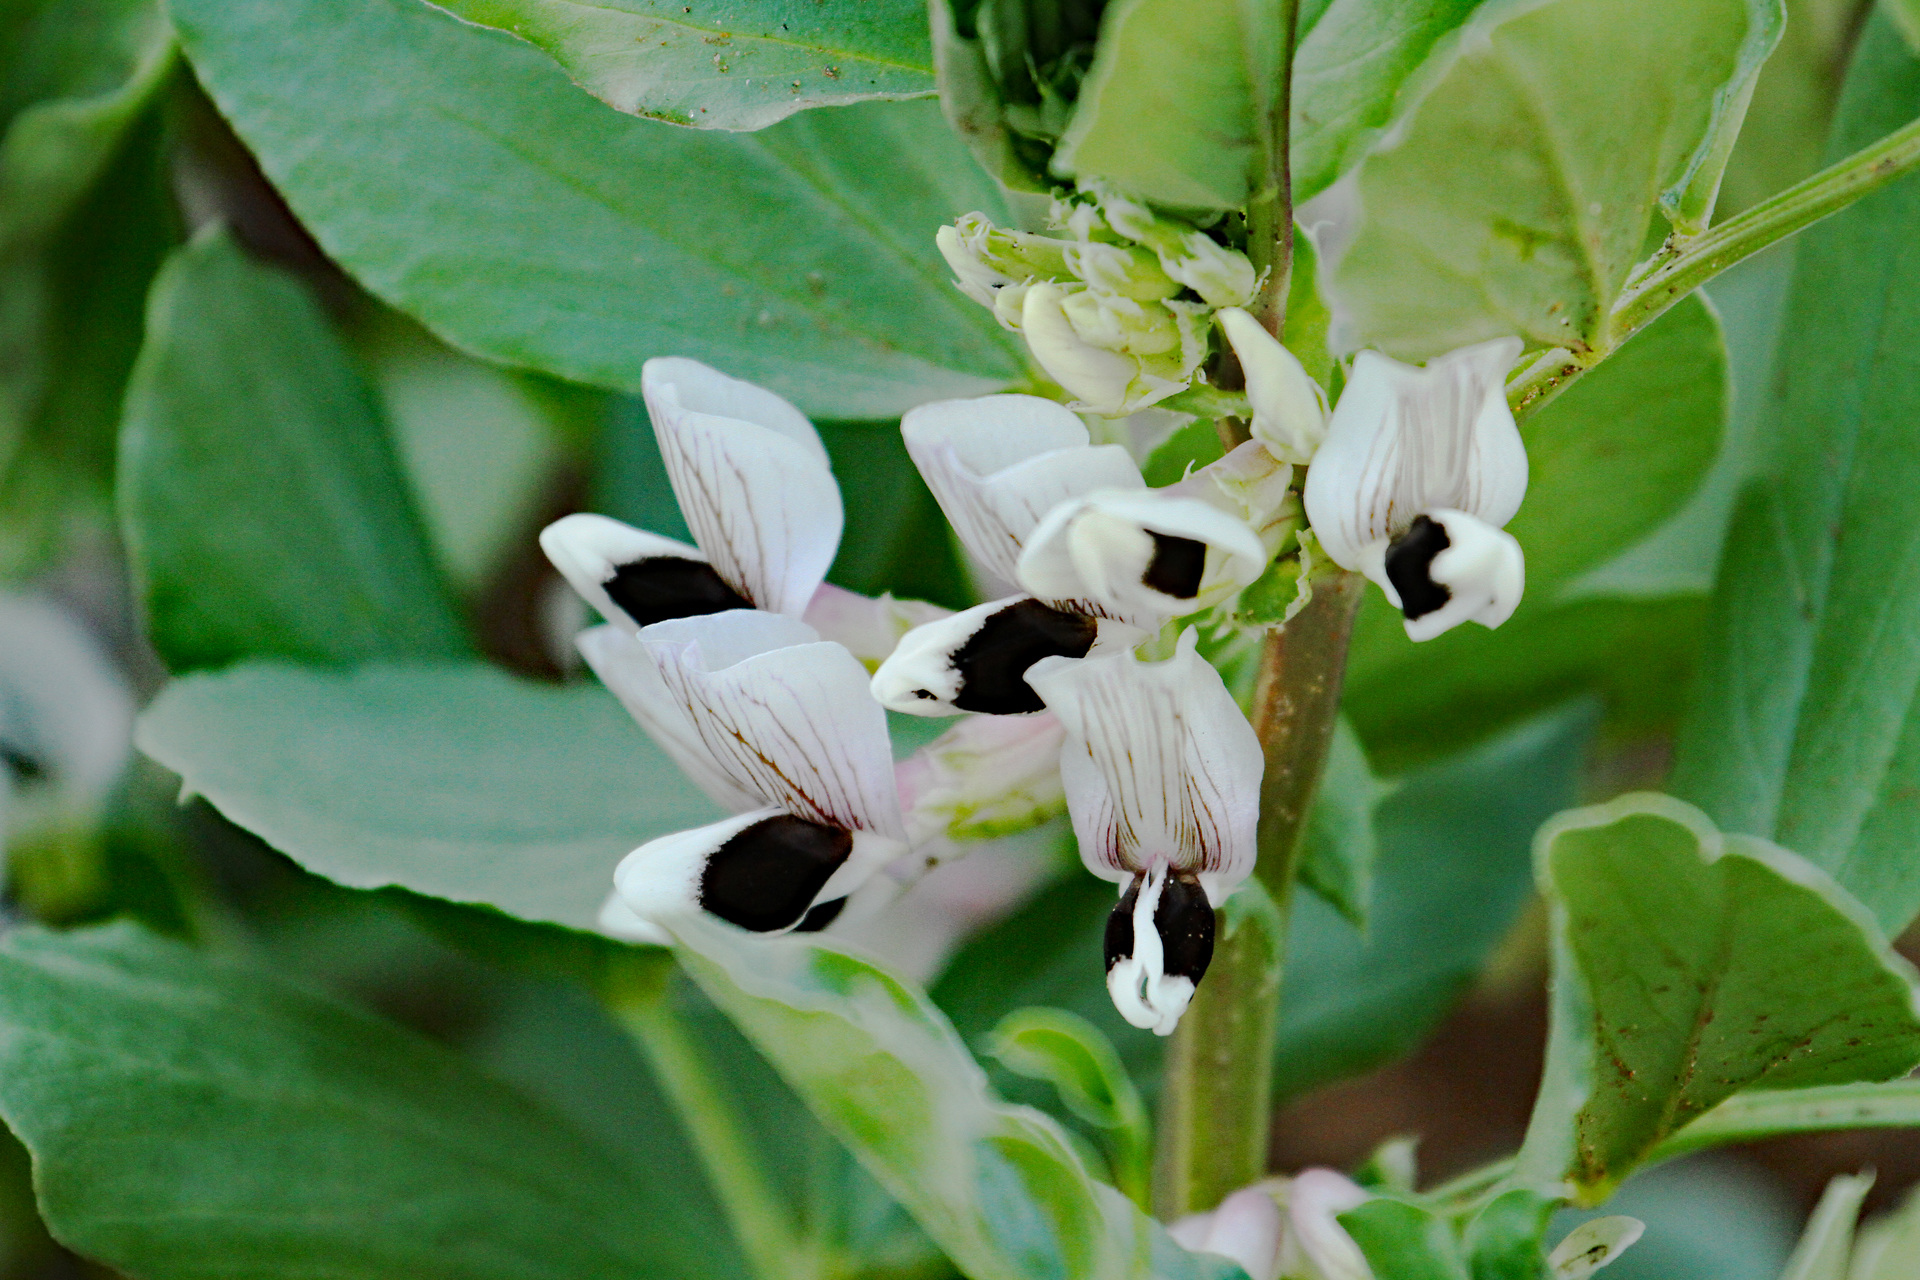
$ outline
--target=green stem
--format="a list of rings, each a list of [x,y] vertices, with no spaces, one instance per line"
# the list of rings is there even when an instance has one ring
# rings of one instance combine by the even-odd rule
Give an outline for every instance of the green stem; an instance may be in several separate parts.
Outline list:
[[[1518,417],[1538,410],[1677,302],[1721,272],[1842,209],[1920,165],[1920,119],[1698,236],[1672,236],[1661,250],[1635,270],[1612,309],[1600,341],[1582,352],[1559,347],[1543,354],[1508,386],[1509,401]]]
[[[821,1274],[821,1258],[801,1237],[787,1204],[773,1186],[746,1124],[671,1002],[672,964],[664,963],[643,978],[623,985],[608,1001],[612,1013],[643,1051],[675,1109],[758,1280],[789,1280]]]

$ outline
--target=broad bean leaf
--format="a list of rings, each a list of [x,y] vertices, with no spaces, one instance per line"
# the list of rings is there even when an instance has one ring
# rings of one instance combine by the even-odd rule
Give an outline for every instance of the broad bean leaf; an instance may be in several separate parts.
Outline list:
[[[1338,1219],[1370,1264],[1373,1274],[1395,1280],[1473,1280],[1461,1252],[1458,1240],[1447,1221],[1423,1208],[1390,1198],[1376,1198],[1340,1215]]]
[[[412,0],[179,0],[170,11],[200,80],[325,250],[370,289],[464,350],[581,382],[635,391],[646,357],[688,355],[775,389],[819,417],[879,417],[932,398],[980,393],[1005,383],[1022,367],[1015,346],[986,313],[955,290],[931,240],[936,227],[961,212],[1003,210],[991,182],[973,166],[932,103],[878,103],[802,115],[750,136],[690,130],[619,116],[578,92],[540,51]]]
[[[1348,667],[1346,710],[1379,763],[1392,769],[1479,736],[1501,723],[1549,705],[1588,683],[1606,681],[1626,695],[1647,688],[1670,715],[1673,667],[1685,661],[1698,607],[1690,602],[1561,601],[1558,594],[1588,570],[1609,560],[1659,526],[1688,500],[1715,459],[1728,415],[1727,359],[1717,319],[1705,302],[1696,296],[1679,304],[1522,426],[1531,464],[1527,498],[1509,527],[1526,554],[1527,592],[1514,616],[1496,632],[1469,624],[1418,646],[1407,639],[1398,612],[1372,591],[1358,621]],[[1680,644],[1652,644],[1672,635]]]
[[[136,743],[232,820],[319,875],[356,889],[395,885],[429,896],[486,905],[522,919],[590,929],[610,889],[613,869],[625,853],[651,838],[722,817],[597,685],[541,686],[477,664],[432,666],[384,665],[334,672],[252,662],[222,672],[196,674],[169,684],[138,722]]]
[[[927,997],[869,960],[801,936],[761,939],[703,918],[675,924],[682,962],[701,987],[773,1064],[826,1127],[852,1148],[876,1179],[904,1205],[961,1270],[976,1280],[1028,1280],[1032,1275],[1226,1280],[1244,1273],[1223,1258],[1188,1254],[1118,1192],[1090,1177],[1059,1126],[1038,1112],[997,1102],[953,1028]]]
[[[0,1113],[33,1153],[41,1209],[66,1245],[141,1280],[186,1280],[233,1273],[362,1278],[440,1276],[465,1280],[543,1280],[548,1277],[724,1276],[727,1252],[682,1232],[640,1173],[579,1135],[563,1121],[429,1041],[235,963],[200,955],[125,924],[76,934],[13,931],[0,944]]]
[[[1270,142],[1273,92],[1285,57],[1286,35],[1280,24],[1281,6],[1226,0],[1114,0],[1103,12],[1097,48],[1051,162],[1058,176],[1105,180],[1134,195],[1167,206],[1213,209],[1239,208],[1263,185]]]
[[[1452,761],[1410,773],[1374,812],[1379,849],[1368,930],[1363,934],[1317,895],[1295,895],[1275,1064],[1275,1092],[1283,1099],[1382,1064],[1413,1048],[1476,978],[1488,956],[1507,933],[1531,890],[1529,842],[1539,824],[1573,799],[1580,752],[1594,717],[1584,707],[1546,717],[1502,735]],[[935,998],[970,1042],[985,1033],[1008,1011],[1028,1004],[1071,1009],[1101,1028],[1115,1044],[1143,1093],[1156,1090],[1163,1041],[1127,1026],[1113,1010],[1100,978],[1102,928],[1115,900],[1112,886],[1075,872],[1009,919],[978,934],[955,956],[934,988]]]
[[[1757,1140],[1776,1135],[1862,1128],[1920,1128],[1920,1081],[1906,1080],[1883,1083],[1849,1084],[1776,1091],[1754,1090],[1734,1095],[1662,1143],[1653,1158],[1670,1159],[1700,1149]]]
[[[1375,346],[1401,358],[1422,359],[1477,341],[1517,333],[1532,346],[1608,349],[1614,344],[1610,310],[1646,244],[1662,203],[1685,231],[1702,230],[1758,70],[1785,22],[1783,0],[1704,0],[1680,10],[1649,0],[1492,0],[1477,9],[1403,91],[1410,105],[1351,172],[1302,215],[1303,226],[1322,224],[1323,286],[1335,310],[1339,347]]]
[[[1333,0],[1311,15],[1302,4],[1292,71],[1290,151],[1294,198],[1303,202],[1325,189],[1365,155],[1369,147],[1391,123],[1403,105],[1402,89],[1446,36],[1470,17],[1483,0],[1408,0],[1388,5],[1369,0]]]
[[[1536,847],[1539,880],[1553,910],[1557,991],[1576,991],[1555,1008],[1549,1074],[1573,1062],[1586,1088],[1546,1089],[1528,1143],[1536,1152],[1571,1139],[1564,1175],[1587,1204],[1603,1198],[1666,1137],[1745,1087],[1780,1089],[1896,1078],[1920,1061],[1920,1014],[1912,968],[1892,951],[1867,911],[1818,867],[1757,837],[1720,834],[1700,811],[1665,796],[1638,794],[1562,815],[1542,829]],[[1577,1099],[1572,1135],[1556,1130]]]
[[[434,563],[374,396],[310,295],[285,273],[251,262],[229,237],[214,231],[179,252],[154,282],[146,341],[129,386],[119,462],[119,493],[124,531],[153,642],[174,671],[216,666],[251,656],[275,656],[339,665],[373,657],[458,657],[468,646]]]
[[[1855,1233],[1861,1207],[1875,1180],[1875,1174],[1870,1170],[1858,1175],[1839,1174],[1830,1179],[1781,1275],[1781,1280],[1848,1280]]]
[[[1896,935],[1920,909],[1920,787],[1920,644],[1920,541],[1915,520],[1920,451],[1912,430],[1920,402],[1920,183],[1905,178],[1808,232],[1798,248],[1778,372],[1763,411],[1762,432],[1775,446],[1766,475],[1749,488],[1737,509],[1714,598],[1701,680],[1677,746],[1674,790],[1702,807],[1725,829],[1767,837],[1793,848],[1830,873]],[[1882,17],[1867,27],[1847,84],[1830,150],[1843,154],[1920,114],[1920,65]]]
[[[806,108],[931,95],[935,89],[926,8],[916,0],[865,0],[855,5],[824,5],[812,0],[703,0],[699,7],[663,0],[435,0],[465,20],[519,35],[552,55],[581,87],[619,111],[698,129],[759,130]]]

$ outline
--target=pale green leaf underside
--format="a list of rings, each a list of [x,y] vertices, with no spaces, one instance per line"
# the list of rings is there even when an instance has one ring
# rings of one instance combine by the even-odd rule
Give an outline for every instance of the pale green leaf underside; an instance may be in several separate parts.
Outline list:
[[[1807,232],[1798,247],[1776,376],[1760,406],[1762,439],[1774,441],[1767,477],[1751,486],[1736,511],[1718,581],[1703,677],[1677,748],[1674,790],[1705,808],[1723,828],[1767,836],[1804,853],[1870,907],[1888,934],[1897,934],[1920,908],[1920,644],[1920,527],[1914,502],[1920,483],[1920,264],[1920,182],[1908,177]],[[1884,19],[1874,19],[1864,34],[1841,106],[1830,151],[1842,155],[1920,114],[1920,65]]]
[[[651,1188],[638,1170],[579,1136],[563,1122],[431,1042],[256,972],[120,925],[71,935],[16,929],[0,942],[0,1113],[33,1154],[39,1204],[56,1236],[77,1251],[144,1280],[195,1280],[224,1275],[298,1275],[319,1280],[587,1280],[646,1276],[723,1277],[728,1253],[675,1229],[670,1188]]]
[[[1641,794],[1563,815],[1543,829],[1537,846],[1542,886],[1553,905],[1559,944],[1590,1004],[1590,1020],[1578,1027],[1556,1026],[1555,1037],[1585,1043],[1590,1083],[1577,1120],[1577,1147],[1568,1176],[1588,1194],[1604,1193],[1666,1138],[1744,1087],[1789,1088],[1895,1078],[1920,1061],[1920,1023],[1911,968],[1890,949],[1865,910],[1816,867],[1784,849],[1750,837],[1720,835],[1697,810],[1666,797]]]
[[[697,128],[756,131],[805,108],[932,95],[935,85],[925,5],[917,0],[861,0],[857,3],[822,4],[815,0],[707,0],[694,7],[676,0],[434,0],[440,6],[469,21],[519,35],[552,55],[581,87],[620,111]]]
[[[412,0],[178,0],[170,11],[201,81],[326,251],[370,289],[467,351],[584,382],[634,391],[646,357],[685,354],[775,389],[819,417],[886,417],[927,399],[987,392],[1018,374],[1021,357],[988,315],[957,291],[931,243],[936,228],[963,210],[1001,211],[994,185],[974,167],[932,103],[878,103],[803,114],[750,136],[684,129],[618,115],[579,92],[540,51]]]
[[[555,687],[525,682],[483,665],[378,666],[337,674],[260,662],[174,681],[142,716],[136,736],[140,749],[182,776],[184,786],[309,870],[352,888],[396,885],[431,896],[487,905],[523,919],[589,929],[611,889],[613,869],[624,854],[651,838],[718,819],[722,814],[694,789],[607,693],[590,684]]]
[[[215,231],[176,253],[157,278],[149,301],[146,340],[128,387],[120,444],[118,497],[131,564],[153,644],[175,672],[267,656],[338,665],[376,658],[459,658],[470,648],[439,574],[373,392],[310,293],[292,276],[250,260],[226,235]]]
[[[945,1018],[923,994],[869,960],[799,936],[761,938],[698,918],[676,926],[682,962],[700,985],[758,1047],[828,1129],[846,1143],[964,1273],[976,1280],[1029,1280],[1033,1277],[1224,1280],[1244,1274],[1222,1258],[1187,1254],[1117,1191],[1091,1178],[1056,1123],[1040,1113],[994,1101],[981,1072]]]
[[[1779,26],[1778,0],[1708,0],[1676,8],[1653,0],[1492,0],[1452,35],[1404,91],[1411,104],[1354,170],[1302,216],[1303,226],[1322,222],[1326,293],[1335,309],[1337,347],[1374,346],[1401,358],[1423,359],[1475,341],[1518,333],[1532,346],[1610,347],[1609,310],[1645,245],[1663,192],[1676,183],[1717,185],[1727,126],[1739,123],[1728,87],[1747,82]]]

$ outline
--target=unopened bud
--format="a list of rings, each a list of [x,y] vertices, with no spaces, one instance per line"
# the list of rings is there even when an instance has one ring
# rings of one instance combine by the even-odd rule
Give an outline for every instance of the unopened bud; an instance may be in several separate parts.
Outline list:
[[[1024,301],[1021,329],[1035,358],[1056,382],[1096,412],[1112,415],[1129,411],[1148,401],[1135,402],[1140,368],[1138,359],[1088,342],[1080,336],[1063,307],[1070,294],[1056,284],[1037,284],[1028,291]],[[1179,389],[1178,384],[1171,384],[1158,399]]]
[[[966,295],[982,305],[993,307],[997,290],[1010,281],[1008,277],[985,263],[970,246],[967,239],[957,227],[947,224],[936,231],[936,245],[955,276],[955,283]]]
[[[1180,293],[1182,286],[1165,272],[1154,252],[1141,245],[1124,246],[1099,242],[1079,242],[1068,245],[1064,251],[1065,265],[1076,277],[1097,291],[1145,302],[1172,298]]]
[[[1325,394],[1294,355],[1245,310],[1235,307],[1220,310],[1216,315],[1242,367],[1252,412],[1251,435],[1284,462],[1307,464],[1326,436],[1328,409]]]
[[[1240,306],[1251,300],[1259,277],[1246,255],[1220,245],[1202,231],[1154,214],[1145,204],[1096,188],[1104,221],[1121,235],[1153,249],[1168,277],[1193,290],[1211,307]]]
[[[1096,292],[1090,289],[1069,294],[1062,301],[1062,307],[1077,334],[1085,341],[1104,349],[1142,356],[1162,355],[1180,350],[1181,330],[1175,314],[1164,306]]]

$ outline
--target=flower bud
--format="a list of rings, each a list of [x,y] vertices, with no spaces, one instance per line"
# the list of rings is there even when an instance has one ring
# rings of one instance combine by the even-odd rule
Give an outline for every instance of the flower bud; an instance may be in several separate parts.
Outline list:
[[[1251,435],[1282,461],[1306,465],[1326,436],[1328,408],[1325,392],[1308,374],[1298,359],[1247,312],[1235,306],[1217,311],[1218,319],[1242,367],[1252,412]]]
[[[1182,1217],[1168,1229],[1174,1240],[1187,1250],[1225,1256],[1239,1264],[1251,1280],[1276,1280],[1284,1225],[1282,1214],[1272,1192],[1277,1183],[1263,1181],[1230,1194],[1214,1211]]]
[[[1061,305],[1077,335],[1094,346],[1139,356],[1179,355],[1182,344],[1182,331],[1178,316],[1166,307],[1087,289],[1067,294]]]
[[[955,284],[970,298],[984,306],[993,307],[998,290],[1012,279],[985,262],[972,242],[954,225],[943,225],[936,232],[936,246],[955,275]]]
[[[1220,245],[1204,232],[1155,215],[1146,205],[1104,190],[1097,191],[1104,220],[1117,232],[1154,250],[1167,276],[1193,290],[1211,307],[1241,306],[1251,300],[1259,277],[1246,255]]]
[[[1064,249],[1065,264],[1074,276],[1099,292],[1147,302],[1172,298],[1180,293],[1182,285],[1167,274],[1155,253],[1141,245],[1124,246],[1098,242],[1075,242]]]
[[[1143,390],[1136,385],[1141,373],[1139,361],[1116,351],[1095,345],[1080,336],[1063,307],[1070,294],[1058,284],[1036,284],[1027,291],[1023,307],[1021,329],[1036,360],[1055,381],[1098,413],[1117,414],[1151,401],[1140,397]],[[1169,383],[1150,399],[1163,398],[1180,389],[1179,384]]]

